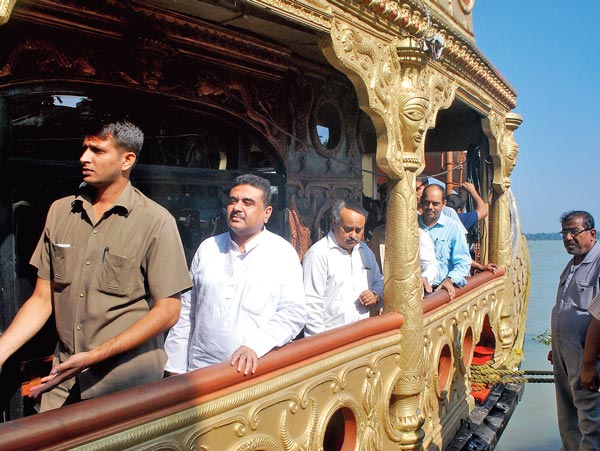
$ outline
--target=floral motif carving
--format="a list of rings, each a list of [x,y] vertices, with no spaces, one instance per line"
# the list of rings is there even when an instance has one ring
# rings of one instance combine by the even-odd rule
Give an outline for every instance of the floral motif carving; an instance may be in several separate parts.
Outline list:
[[[39,76],[40,74],[49,75],[59,73],[75,76],[90,77],[95,75],[97,70],[91,62],[91,58],[80,54],[76,54],[72,49],[68,50],[55,43],[40,39],[32,39],[24,40],[12,49],[5,63],[0,69],[0,77]]]

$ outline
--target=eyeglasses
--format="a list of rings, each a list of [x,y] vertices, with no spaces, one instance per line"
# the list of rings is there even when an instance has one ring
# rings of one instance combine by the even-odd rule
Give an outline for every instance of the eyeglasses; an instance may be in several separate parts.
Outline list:
[[[574,238],[586,231],[593,230],[593,228],[588,228],[584,229],[564,229],[560,231],[560,235],[561,234],[563,238],[565,238],[570,235]]]

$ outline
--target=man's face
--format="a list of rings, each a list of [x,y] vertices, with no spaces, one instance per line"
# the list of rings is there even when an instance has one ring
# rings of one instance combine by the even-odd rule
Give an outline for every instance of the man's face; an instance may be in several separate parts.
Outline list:
[[[264,206],[263,191],[250,185],[245,184],[233,187],[230,192],[227,208],[227,221],[232,234],[237,237],[244,238],[250,238],[260,233],[264,226],[268,221],[272,212],[272,206]]]
[[[446,203],[443,197],[443,191],[434,187],[423,191],[420,205],[422,209],[422,218],[425,224],[429,226],[435,224],[439,219],[443,209]]]
[[[366,218],[362,215],[355,211],[347,208],[345,208],[341,211],[339,224],[334,225],[333,232],[338,245],[349,252],[361,241],[363,237]]]
[[[580,217],[575,217],[566,221],[562,225],[562,234],[563,244],[567,252],[568,253],[575,256],[587,254],[592,248],[595,242],[596,236],[596,229],[585,230],[583,223],[583,219]]]
[[[102,139],[94,136],[86,136],[83,142],[83,150],[80,161],[82,168],[83,181],[95,187],[102,187],[109,186],[119,179],[123,175],[123,171],[131,167],[133,161],[135,161],[135,154],[132,152],[122,151],[116,146],[112,137]]]

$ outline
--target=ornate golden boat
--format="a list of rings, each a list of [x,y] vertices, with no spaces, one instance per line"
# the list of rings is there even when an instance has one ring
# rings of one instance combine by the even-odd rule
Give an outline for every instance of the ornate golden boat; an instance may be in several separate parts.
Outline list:
[[[147,136],[144,153],[132,179],[136,185],[175,214],[187,252],[192,253],[202,239],[222,229],[220,196],[223,188],[239,173],[254,172],[269,178],[274,189],[275,211],[270,228],[291,239],[300,255],[329,228],[326,213],[336,198],[376,197],[376,185],[385,180],[388,192],[384,314],[289,344],[266,355],[254,377],[241,377],[225,363],[47,413],[20,417],[32,410],[18,393],[10,397],[20,382],[19,362],[52,353],[51,326],[2,371],[5,422],[0,425],[0,450],[112,449],[179,450],[427,450],[461,449],[452,439],[475,408],[472,374],[476,346],[491,348],[493,367],[516,368],[521,360],[528,289],[528,255],[510,185],[518,151],[513,134],[520,124],[515,91],[476,48],[472,25],[473,0],[270,0],[152,1],[0,0],[0,111],[2,264],[2,331],[36,280],[27,263],[50,201],[74,191],[78,183],[79,129],[85,120],[118,111],[138,121]],[[441,292],[423,298],[420,282],[415,181],[418,174],[448,172],[445,181],[452,187],[454,168],[467,160],[475,166],[483,198],[490,203],[490,216],[480,224],[479,259],[503,266],[501,272],[475,274],[452,302]]]

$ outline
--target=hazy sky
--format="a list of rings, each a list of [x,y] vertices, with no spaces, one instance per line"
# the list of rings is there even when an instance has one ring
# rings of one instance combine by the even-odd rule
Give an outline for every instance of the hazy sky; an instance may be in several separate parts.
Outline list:
[[[540,0],[477,0],[473,11],[476,42],[480,49],[517,91],[517,108],[513,111],[523,116],[523,122],[514,135],[520,147],[517,165],[512,175],[512,188],[518,203],[524,233],[560,231],[559,217],[565,211],[575,209],[589,210],[600,227],[600,209],[599,190],[600,168],[598,155],[600,127],[600,58],[596,52],[600,36],[597,30],[597,21],[600,16],[600,2],[596,0],[585,0],[572,3],[551,2]]]

